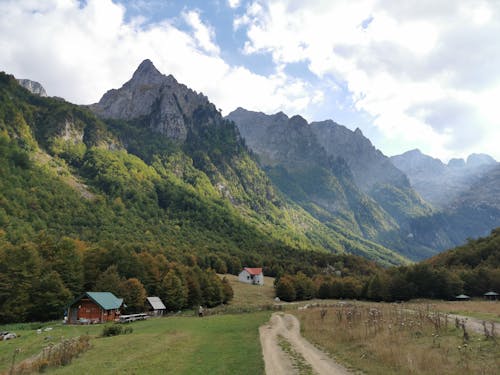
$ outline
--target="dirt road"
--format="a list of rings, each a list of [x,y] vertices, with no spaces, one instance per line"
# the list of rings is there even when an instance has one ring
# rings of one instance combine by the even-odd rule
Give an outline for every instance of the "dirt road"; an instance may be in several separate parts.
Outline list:
[[[315,347],[300,335],[300,324],[297,318],[293,315],[280,313],[274,313],[271,318],[269,323],[260,327],[260,337],[265,363],[266,375],[280,375],[299,374],[299,368],[310,368],[315,374],[322,375],[344,375],[349,373],[345,368],[338,364],[326,354]],[[284,347],[290,348],[284,352]]]

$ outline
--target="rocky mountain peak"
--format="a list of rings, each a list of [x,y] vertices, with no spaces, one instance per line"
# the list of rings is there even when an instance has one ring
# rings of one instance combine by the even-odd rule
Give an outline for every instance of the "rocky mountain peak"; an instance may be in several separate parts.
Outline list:
[[[38,82],[27,79],[17,79],[20,85],[29,91],[33,94],[38,95],[42,97],[47,97],[47,94],[43,86]]]
[[[470,167],[478,167],[484,165],[493,165],[497,163],[495,159],[489,155],[485,154],[480,154],[474,153],[470,155],[469,155],[466,161],[467,166]]]
[[[128,83],[151,84],[160,84],[166,77],[158,71],[154,65],[151,60],[147,59],[140,64],[134,73],[132,78]]]
[[[142,123],[147,123],[151,129],[174,140],[184,142],[187,136],[188,126],[187,119],[192,118],[194,111],[201,106],[211,105],[206,97],[177,82],[172,75],[167,76],[158,71],[150,59],[146,59],[138,66],[131,79],[118,89],[113,89],[104,94],[99,102],[90,106],[90,109],[103,118],[127,120],[135,120],[140,119]]]
[[[308,124],[308,123],[304,118],[299,115],[293,115],[289,120],[290,125],[295,126],[301,127],[309,125]]]

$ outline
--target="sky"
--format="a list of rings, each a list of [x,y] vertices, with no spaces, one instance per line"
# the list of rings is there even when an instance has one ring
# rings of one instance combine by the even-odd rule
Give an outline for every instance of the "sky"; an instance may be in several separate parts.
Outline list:
[[[148,57],[163,74],[171,74],[180,82],[205,95],[226,115],[238,107],[270,114],[282,111],[290,116],[298,114],[311,121],[330,119],[353,130],[358,128],[388,157],[416,148],[445,162],[451,158],[464,158],[473,153],[487,153],[500,161],[500,0],[266,0],[0,0],[0,71],[40,82],[49,94],[79,104],[95,103],[109,89],[118,88],[130,78],[140,62]]]

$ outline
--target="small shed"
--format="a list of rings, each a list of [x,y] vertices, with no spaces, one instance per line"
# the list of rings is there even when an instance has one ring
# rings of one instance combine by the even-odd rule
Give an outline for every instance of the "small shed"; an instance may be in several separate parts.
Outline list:
[[[246,267],[239,273],[238,280],[241,282],[257,285],[264,285],[264,276],[262,270],[262,268],[250,268]]]
[[[112,292],[85,292],[77,298],[69,305],[68,312],[68,324],[75,324],[102,323],[104,322],[113,321],[119,317],[121,308],[123,304],[123,298],[117,298]]]
[[[455,297],[455,299],[459,301],[466,301],[470,300],[470,297],[464,294],[461,294]]]
[[[147,301],[148,311],[150,315],[155,316],[161,316],[165,314],[166,308],[164,304],[159,297],[147,297]]]
[[[499,298],[499,294],[493,291],[491,291],[484,294],[484,297],[489,300],[497,300]]]

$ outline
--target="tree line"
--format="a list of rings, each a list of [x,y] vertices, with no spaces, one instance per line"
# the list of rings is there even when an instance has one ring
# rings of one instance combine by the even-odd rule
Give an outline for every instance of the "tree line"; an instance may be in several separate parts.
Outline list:
[[[162,252],[136,251],[115,243],[104,245],[90,245],[85,242],[65,237],[57,239],[41,232],[34,242],[26,242],[15,245],[5,240],[0,231],[0,323],[28,321],[42,321],[62,318],[65,309],[72,300],[84,291],[109,291],[122,298],[127,306],[127,312],[137,312],[144,311],[147,296],[159,296],[164,302],[169,312],[201,305],[211,307],[230,301],[234,295],[228,280],[219,278],[214,269],[205,266],[207,261],[193,257],[187,257],[186,264],[168,260]]]
[[[301,300],[315,298],[331,298],[364,299],[376,301],[404,301],[416,298],[451,299],[462,293],[472,297],[478,297],[491,290],[500,292],[500,228],[497,228],[487,237],[469,241],[464,245],[442,253],[428,260],[409,266],[392,267],[387,269],[379,268],[370,274],[355,273],[344,274],[339,267],[327,269],[310,276],[300,272],[293,274],[287,273],[276,279],[276,293],[279,298],[286,301]]]

